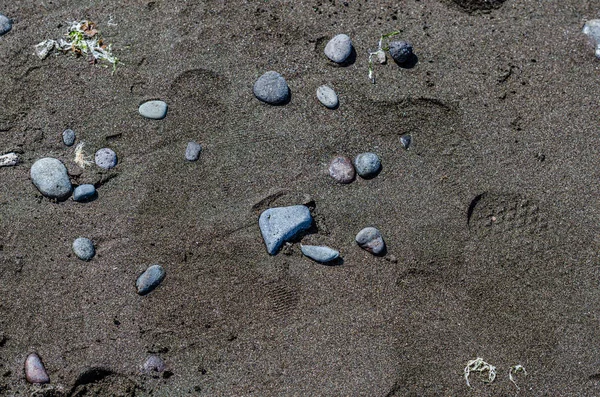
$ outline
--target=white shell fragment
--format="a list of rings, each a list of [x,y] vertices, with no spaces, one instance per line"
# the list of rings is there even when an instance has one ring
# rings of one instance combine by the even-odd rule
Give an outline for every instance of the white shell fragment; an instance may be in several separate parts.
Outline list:
[[[15,153],[9,153],[4,155],[0,156],[0,167],[17,165],[19,161],[18,155]]]

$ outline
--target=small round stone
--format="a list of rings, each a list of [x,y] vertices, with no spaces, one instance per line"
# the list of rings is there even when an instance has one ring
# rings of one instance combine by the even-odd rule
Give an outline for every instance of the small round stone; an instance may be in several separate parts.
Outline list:
[[[159,373],[163,372],[166,368],[165,362],[159,357],[155,355],[152,355],[148,357],[143,366],[143,372],[150,375],[156,375]]]
[[[152,100],[144,103],[139,107],[139,112],[143,117],[151,119],[159,120],[165,118],[167,113],[168,106],[164,101],[158,100]]]
[[[358,175],[364,178],[371,178],[377,175],[381,168],[381,163],[379,157],[374,153],[366,152],[368,153],[362,153],[357,156],[354,161],[355,168]]]
[[[51,382],[40,357],[35,353],[30,353],[26,359],[25,364],[25,371],[26,379],[29,383],[36,384],[45,384]]]
[[[412,140],[412,138],[410,134],[407,134],[400,137],[401,146],[402,145],[404,149],[408,150],[411,144]]]
[[[344,34],[338,34],[329,41],[326,46],[324,50],[325,55],[332,61],[340,64],[346,62],[352,53],[353,48],[351,39],[348,35]]]
[[[66,146],[71,146],[75,143],[76,136],[74,131],[70,129],[67,129],[63,131],[62,135],[63,141]]]
[[[403,63],[409,60],[413,52],[413,48],[411,44],[405,41],[394,41],[389,44],[389,50],[390,54],[395,61],[399,63]]]
[[[185,156],[186,160],[191,161],[197,161],[200,155],[202,149],[201,145],[194,141],[190,141],[187,145],[185,153]]]
[[[329,173],[332,178],[341,183],[345,184],[349,183],[353,181],[355,177],[355,170],[351,160],[349,158],[340,156],[333,159],[329,166]]]
[[[324,85],[317,88],[317,97],[320,102],[325,106],[330,109],[334,109],[338,107],[339,103],[337,94],[334,90],[327,86]]]
[[[290,97],[290,91],[286,80],[278,73],[274,71],[268,71],[261,76],[254,84],[253,91],[254,95],[260,100],[266,103],[274,105],[280,105],[286,103]]]
[[[60,200],[66,199],[71,195],[72,187],[65,165],[59,160],[54,158],[43,158],[36,161],[32,166],[30,172],[31,179],[33,183],[44,196]]]
[[[95,248],[93,243],[90,239],[82,237],[78,237],[73,243],[72,247],[75,254],[78,258],[82,260],[87,261],[91,260],[95,255]]]
[[[375,255],[379,255],[385,252],[385,244],[381,234],[379,230],[373,227],[368,227],[363,229],[358,233],[356,237],[356,241],[360,247],[371,253]]]
[[[116,153],[111,149],[107,148],[103,148],[98,150],[95,154],[95,163],[100,167],[104,169],[110,169],[116,166],[118,161]]]
[[[143,295],[147,294],[153,290],[161,283],[164,278],[166,274],[165,270],[159,265],[152,265],[137,278],[136,284],[137,290],[139,295]]]
[[[95,198],[97,194],[95,187],[91,184],[84,184],[79,186],[74,190],[73,195],[73,200],[79,202],[84,202],[89,201]]]
[[[0,36],[1,36],[9,32],[12,28],[12,20],[2,14],[0,14]]]

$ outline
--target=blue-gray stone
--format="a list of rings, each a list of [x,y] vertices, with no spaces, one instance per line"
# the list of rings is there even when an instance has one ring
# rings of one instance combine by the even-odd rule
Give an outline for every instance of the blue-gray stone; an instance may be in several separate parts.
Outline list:
[[[89,201],[95,198],[97,193],[94,185],[90,184],[84,184],[79,186],[74,190],[73,195],[73,201],[84,202]]]
[[[400,141],[404,149],[408,150],[411,144],[412,140],[412,138],[410,134],[407,134],[400,137]]]
[[[116,153],[112,150],[108,148],[103,148],[98,150],[95,154],[95,163],[100,167],[104,169],[110,169],[116,166],[118,161]]]
[[[186,149],[185,156],[188,161],[197,161],[199,157],[200,153],[202,149],[201,145],[194,141],[190,141],[187,146]]]
[[[326,46],[324,50],[325,55],[332,61],[338,63],[342,63],[346,62],[352,53],[353,47],[350,37],[345,34],[338,34],[329,41]]]
[[[156,288],[162,281],[165,277],[166,274],[164,269],[159,265],[152,265],[137,278],[136,285],[138,294],[143,295],[147,294]]]
[[[376,154],[367,152],[357,155],[354,161],[354,165],[359,176],[366,178],[370,178],[376,176],[379,171],[381,167],[381,163],[379,158]]]
[[[71,146],[75,143],[76,136],[74,131],[70,129],[67,129],[63,131],[62,135],[63,141],[66,146]]]
[[[143,117],[157,120],[165,118],[167,113],[168,106],[164,101],[156,100],[152,100],[144,103],[139,107],[139,112]]]
[[[280,207],[267,209],[259,216],[259,225],[267,250],[270,255],[275,255],[283,244],[285,242],[293,239],[303,232],[311,227],[313,219],[309,210],[305,205],[294,205],[296,206]]]
[[[413,52],[413,48],[411,44],[405,41],[394,41],[389,44],[389,50],[390,54],[395,61],[399,63],[403,63],[410,59]]]
[[[0,36],[1,36],[7,33],[12,29],[12,25],[13,23],[11,19],[2,14],[0,14]]]
[[[147,374],[155,376],[164,371],[166,367],[164,360],[158,356],[152,355],[148,357],[143,366],[143,372]]]
[[[368,227],[363,229],[357,234],[356,239],[357,244],[362,248],[371,253],[375,255],[379,255],[385,252],[385,244],[381,234],[379,230],[373,227]]]
[[[42,194],[47,197],[62,200],[67,198],[71,195],[72,187],[65,165],[60,160],[53,158],[43,158],[36,161],[32,166],[30,172],[31,179],[33,183]]]
[[[317,97],[320,102],[325,106],[330,109],[334,109],[338,107],[339,103],[338,97],[335,91],[329,87],[324,85],[325,86],[320,86],[317,90]]]
[[[78,258],[82,260],[87,261],[91,260],[95,255],[95,248],[93,243],[90,239],[82,237],[78,237],[73,243],[72,247],[75,254]]]
[[[322,263],[326,263],[336,259],[340,256],[338,251],[326,246],[320,246],[302,245],[301,250],[304,255],[318,262]]]
[[[255,83],[253,89],[254,95],[260,100],[269,104],[278,105],[286,103],[290,97],[290,91],[286,80],[278,73],[274,71],[268,71],[261,76]]]

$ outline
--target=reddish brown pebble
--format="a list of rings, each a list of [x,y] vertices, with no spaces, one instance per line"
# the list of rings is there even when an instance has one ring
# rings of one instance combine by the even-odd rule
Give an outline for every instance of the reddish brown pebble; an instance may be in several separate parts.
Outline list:
[[[35,353],[28,354],[25,364],[25,370],[26,378],[29,383],[36,384],[42,384],[49,383],[50,381],[49,377],[39,356]]]
[[[351,160],[346,157],[337,157],[332,160],[330,164],[329,169],[330,176],[339,182],[345,184],[349,183],[353,181],[355,177],[355,170]]]

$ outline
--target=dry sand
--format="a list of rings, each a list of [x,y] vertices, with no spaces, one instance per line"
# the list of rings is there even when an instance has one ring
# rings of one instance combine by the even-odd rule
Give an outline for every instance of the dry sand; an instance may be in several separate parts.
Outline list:
[[[580,32],[585,20],[600,17],[600,4],[592,1],[552,0],[463,1],[465,9],[450,0],[362,1],[149,1],[1,0],[0,11],[16,21],[11,32],[0,38],[0,152],[19,151],[23,164],[0,169],[0,394],[8,396],[147,396],[517,396],[507,374],[511,365],[524,364],[529,376],[519,376],[520,396],[592,396],[600,394],[599,187],[600,64]],[[270,206],[311,204],[317,229],[302,242],[328,245],[340,250],[345,264],[325,267],[302,257],[297,243],[272,258],[266,252],[257,224],[259,212]],[[33,46],[45,38],[58,38],[72,19],[93,19],[124,64],[114,73],[66,54],[41,60],[33,55]],[[97,183],[100,198],[90,203],[54,203],[42,197],[28,178],[32,162],[48,155],[65,162],[75,183]],[[379,35],[397,29],[412,43],[419,60],[414,67],[376,66],[377,85],[367,80],[367,49],[375,49]],[[364,151],[377,152],[384,166],[379,177],[339,186],[327,174],[327,164],[334,155],[353,156]],[[75,166],[73,150],[62,145],[61,132],[72,127],[90,154],[105,145],[117,151],[121,164],[109,171]],[[261,103],[251,93],[255,79],[269,69],[285,76],[293,93],[290,104],[278,108]],[[344,68],[331,64],[322,53],[326,40],[338,33],[351,35],[358,55],[355,63]],[[379,259],[355,246],[354,235],[366,225],[380,228],[388,245],[388,256]],[[134,289],[136,275],[155,262],[167,270],[166,280],[153,293],[140,298]],[[26,385],[22,365],[31,350],[42,356],[52,383],[43,388]],[[497,380],[488,386],[472,375],[470,390],[461,375],[466,362],[479,356],[498,367]],[[170,104],[166,119],[158,121],[142,119],[136,111],[142,101],[159,98]],[[151,352],[164,357],[171,375],[155,378],[139,374],[141,365]],[[89,263],[78,260],[70,249],[72,241],[82,235],[95,241],[98,255]],[[317,102],[315,90],[326,83],[340,95],[340,108],[332,111]],[[198,163],[183,160],[187,141],[202,142],[204,150]],[[400,147],[399,136],[411,132],[414,144],[407,152]]]

